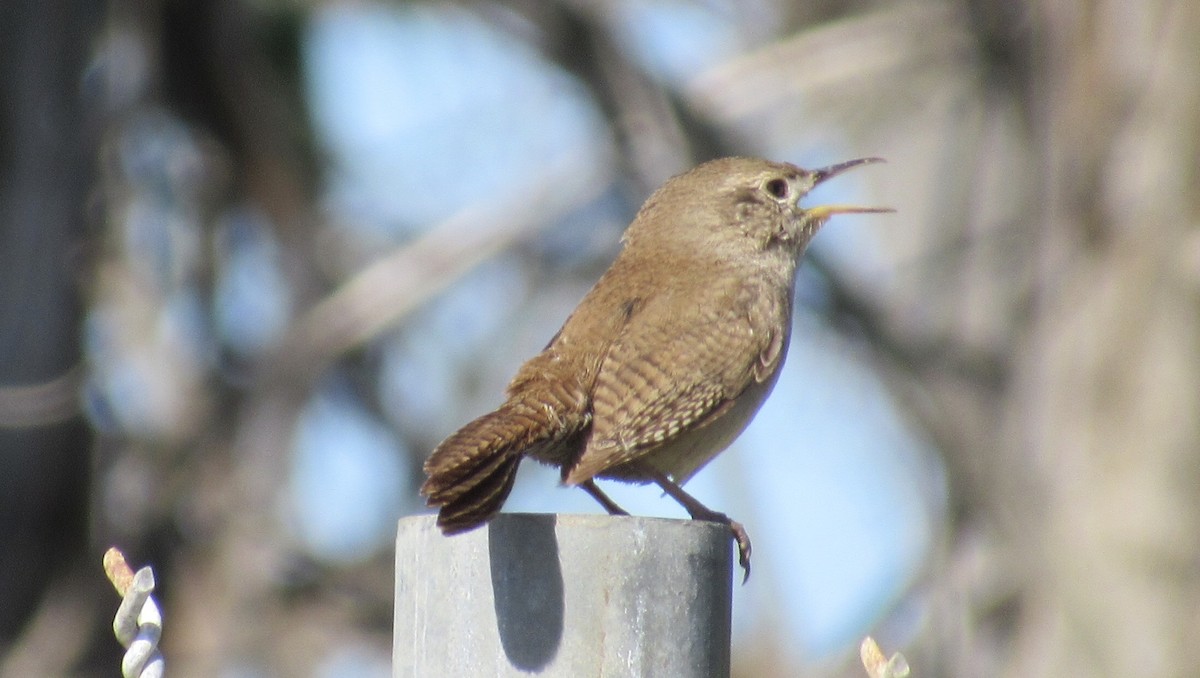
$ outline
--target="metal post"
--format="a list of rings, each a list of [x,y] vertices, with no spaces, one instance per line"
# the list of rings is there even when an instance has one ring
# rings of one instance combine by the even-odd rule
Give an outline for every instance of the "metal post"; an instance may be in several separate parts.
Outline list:
[[[697,521],[581,515],[503,514],[481,529],[447,538],[438,531],[431,515],[401,519],[397,539],[393,677],[546,676],[577,678],[583,676],[655,676],[712,678],[729,675],[732,545],[726,527]]]

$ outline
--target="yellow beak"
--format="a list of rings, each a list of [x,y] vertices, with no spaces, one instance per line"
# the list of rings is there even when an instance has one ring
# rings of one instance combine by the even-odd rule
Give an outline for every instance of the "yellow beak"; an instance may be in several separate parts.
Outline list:
[[[824,220],[835,214],[858,213],[882,213],[895,212],[893,208],[873,207],[865,207],[841,204],[823,205],[805,209],[805,214],[811,218],[818,220]],[[863,165],[884,162],[883,158],[869,157],[847,161],[811,171],[814,178],[814,186],[819,184],[850,169]]]

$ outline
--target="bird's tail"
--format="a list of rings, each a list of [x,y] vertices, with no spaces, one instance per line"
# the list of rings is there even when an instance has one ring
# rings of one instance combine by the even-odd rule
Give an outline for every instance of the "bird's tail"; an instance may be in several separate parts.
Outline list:
[[[552,442],[555,433],[545,420],[545,410],[520,402],[509,401],[495,411],[477,418],[449,437],[435,449],[423,467],[428,477],[421,489],[429,506],[439,508],[437,524],[445,534],[452,534],[469,530],[482,525],[498,512],[511,491],[521,458],[535,449]]]

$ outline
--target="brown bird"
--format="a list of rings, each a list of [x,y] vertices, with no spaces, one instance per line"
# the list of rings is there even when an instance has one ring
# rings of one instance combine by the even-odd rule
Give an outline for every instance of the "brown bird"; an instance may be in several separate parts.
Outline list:
[[[798,202],[816,185],[851,168],[882,160],[866,157],[815,170],[758,159],[726,158],[708,162],[669,180],[647,200],[623,236],[624,249],[540,354],[525,362],[507,388],[507,399],[497,410],[475,419],[441,443],[424,465],[428,478],[421,489],[431,507],[439,507],[438,525],[446,535],[476,528],[496,515],[511,490],[519,463],[525,456],[560,468],[564,484],[582,487],[612,514],[627,514],[595,485],[595,478],[657,484],[695,518],[729,525],[739,548],[739,560],[748,578],[751,543],[741,524],[703,505],[679,487],[740,435],[775,384],[789,344],[795,268],[812,236],[833,214],[893,211],[836,204],[803,209]]]

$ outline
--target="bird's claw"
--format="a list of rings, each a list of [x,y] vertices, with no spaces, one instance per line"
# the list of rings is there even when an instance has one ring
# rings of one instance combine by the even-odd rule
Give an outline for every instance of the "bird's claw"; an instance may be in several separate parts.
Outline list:
[[[744,571],[743,584],[748,581],[751,569],[750,563],[752,548],[751,541],[743,525],[739,522],[731,519],[725,514],[715,511],[708,510],[695,512],[692,518],[727,525],[739,550],[739,564]]]
[[[737,521],[729,520],[728,524],[738,548],[739,554],[739,563],[744,572],[743,585],[748,581],[751,569],[750,564],[750,560],[752,548],[751,542],[747,533],[743,526]]]

